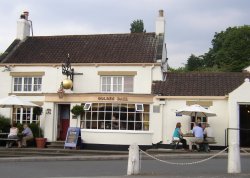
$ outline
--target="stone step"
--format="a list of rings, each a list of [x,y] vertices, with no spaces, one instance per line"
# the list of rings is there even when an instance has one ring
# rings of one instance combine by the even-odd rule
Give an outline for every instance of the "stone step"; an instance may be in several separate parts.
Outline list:
[[[57,141],[53,142],[49,142],[51,143],[47,144],[47,148],[61,149],[65,148],[64,147],[64,145],[65,141]]]

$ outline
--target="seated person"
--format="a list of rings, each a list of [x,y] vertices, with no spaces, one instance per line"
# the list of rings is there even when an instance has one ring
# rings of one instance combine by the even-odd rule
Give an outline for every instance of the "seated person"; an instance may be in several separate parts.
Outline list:
[[[19,131],[17,127],[17,124],[13,122],[11,126],[10,131],[8,135],[8,138],[13,139],[19,139],[18,134]],[[6,144],[6,148],[8,148],[12,147],[13,141],[7,141]]]
[[[183,145],[183,149],[186,149],[187,145],[186,141],[187,140],[183,139],[183,134],[181,130],[181,124],[179,121],[176,125],[176,127],[173,133],[173,141],[180,141]]]
[[[22,132],[23,138],[22,136],[21,143],[18,145],[21,147],[27,147],[27,142],[28,140],[32,140],[34,138],[33,135],[33,134],[30,128],[29,128],[27,123],[26,122],[23,126],[24,130]]]
[[[194,125],[193,130],[192,128],[192,132],[194,136],[195,137],[191,139],[190,142],[191,142],[190,146],[190,150],[192,150],[192,145],[196,145],[196,146],[199,151],[199,143],[202,143],[204,139],[203,129],[197,125],[199,124],[195,122]]]

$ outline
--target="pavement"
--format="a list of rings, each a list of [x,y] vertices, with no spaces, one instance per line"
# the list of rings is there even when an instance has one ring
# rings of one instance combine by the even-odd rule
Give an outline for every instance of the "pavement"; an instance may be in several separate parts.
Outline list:
[[[95,150],[87,150],[81,149],[83,150],[67,149],[56,149],[46,148],[42,149],[34,148],[8,148],[0,147],[0,161],[16,161],[14,162],[21,161],[40,161],[71,160],[123,160],[128,159],[128,151],[117,151]],[[186,159],[184,158],[193,159],[208,159],[225,157],[229,156],[227,152],[222,150],[212,150],[208,153],[204,152],[192,152],[184,150],[178,149],[175,150],[171,149],[147,149],[149,150],[139,152],[142,159],[175,159],[176,157]],[[245,150],[241,152],[241,156],[250,157],[250,150]]]

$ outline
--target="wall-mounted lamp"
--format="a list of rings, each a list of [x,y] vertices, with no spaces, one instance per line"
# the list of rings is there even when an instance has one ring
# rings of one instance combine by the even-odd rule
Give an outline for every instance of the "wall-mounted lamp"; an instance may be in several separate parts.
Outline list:
[[[83,75],[83,73],[75,73],[73,68],[71,68],[70,57],[68,53],[67,59],[65,63],[66,64],[62,64],[62,74],[67,76],[67,79],[63,81],[63,84],[65,83],[67,84],[63,85],[63,87],[65,89],[69,89],[73,90],[73,87],[74,75]],[[70,88],[69,83],[73,83],[72,84]],[[70,78],[71,82],[69,81]],[[69,76],[69,79],[68,78]]]
[[[4,69],[2,72],[8,71],[7,72],[11,71],[11,67],[6,65],[5,64]]]

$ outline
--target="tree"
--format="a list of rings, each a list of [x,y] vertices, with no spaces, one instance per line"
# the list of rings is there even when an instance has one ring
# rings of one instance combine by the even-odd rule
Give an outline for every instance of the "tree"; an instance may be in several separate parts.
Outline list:
[[[144,30],[144,25],[143,20],[139,19],[138,20],[134,20],[130,25],[131,25],[130,31],[132,32],[130,33],[139,33],[146,32],[145,28]]]
[[[186,66],[187,70],[190,71],[198,71],[202,69],[203,67],[203,61],[202,57],[198,57],[193,54],[191,54],[191,55],[188,59]]]
[[[203,59],[205,67],[218,69],[220,71],[238,72],[242,71],[242,69],[250,65],[250,26],[248,25],[243,25],[245,26],[235,27],[230,27],[225,30],[227,31],[222,31],[219,33],[215,33],[214,38],[212,41],[212,48],[208,50],[210,51],[209,52],[205,54]]]

